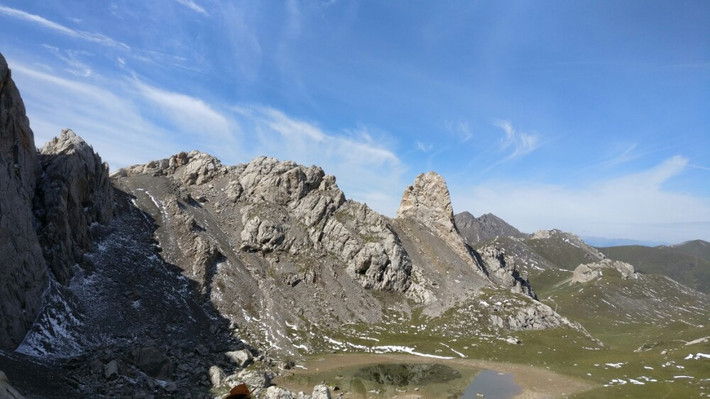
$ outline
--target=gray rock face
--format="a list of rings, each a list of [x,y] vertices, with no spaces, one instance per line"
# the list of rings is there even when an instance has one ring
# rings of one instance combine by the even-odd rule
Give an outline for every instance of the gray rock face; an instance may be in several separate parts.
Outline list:
[[[468,212],[462,212],[455,215],[455,225],[467,244],[472,246],[489,240],[498,236],[506,236],[520,238],[525,238],[527,236],[495,215],[488,213],[477,218]]]
[[[513,292],[517,292],[525,294],[535,298],[536,296],[528,281],[521,277],[515,266],[515,259],[506,255],[504,250],[493,245],[487,245],[477,251],[486,267],[490,278],[499,285],[510,288]]]
[[[574,271],[572,278],[571,283],[584,283],[589,282],[601,276],[606,271],[616,270],[621,275],[622,279],[637,278],[634,266],[626,262],[614,261],[610,259],[605,259],[598,262],[583,264],[579,265]]]
[[[47,284],[46,265],[33,224],[32,203],[34,196],[37,176],[40,169],[34,144],[34,139],[20,94],[13,81],[4,57],[0,53],[0,276],[0,349],[13,349],[19,344],[35,318],[41,304],[42,294]]]
[[[513,311],[508,313],[504,312],[501,314],[493,314],[489,316],[490,323],[499,328],[516,331],[523,330],[538,330],[558,327],[564,325],[576,328],[581,328],[565,318],[561,316],[548,306],[539,302],[532,302],[526,306],[517,308]]]
[[[455,226],[454,217],[449,191],[444,178],[433,171],[417,176],[413,184],[405,189],[397,214],[397,219],[410,219],[415,220],[430,229],[449,245],[451,249],[464,259],[471,260],[473,268],[483,273],[480,266],[476,264],[462,237]]]
[[[307,168],[291,162],[280,162],[273,158],[261,157],[249,163],[238,177],[240,200],[247,205],[242,213],[242,248],[267,253],[275,250],[286,251],[292,254],[312,252],[321,248],[337,256],[346,267],[346,271],[366,288],[404,292],[408,288],[411,265],[405,252],[385,219],[364,205],[346,201],[344,195],[335,183],[335,177],[326,175],[320,167]],[[305,237],[293,228],[294,223],[304,228]],[[264,203],[273,205],[269,210],[264,208]],[[232,180],[231,187],[236,187],[237,183]]]
[[[49,266],[60,283],[67,284],[72,273],[70,267],[77,263],[81,264],[83,253],[90,248],[91,240],[90,228],[94,224],[108,224],[113,216],[113,190],[108,175],[108,167],[86,142],[69,129],[64,129],[60,135],[44,145],[40,151],[42,170],[35,199],[35,213],[41,225],[39,232],[40,242]]]
[[[424,225],[429,227],[438,232],[443,236],[448,235],[455,231],[454,217],[448,189],[443,178],[434,172],[418,175],[413,184],[405,189],[400,206],[397,212],[397,218],[413,218],[420,221]]]

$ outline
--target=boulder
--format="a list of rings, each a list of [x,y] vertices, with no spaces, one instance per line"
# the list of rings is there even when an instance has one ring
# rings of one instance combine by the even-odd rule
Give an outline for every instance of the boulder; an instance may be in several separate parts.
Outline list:
[[[312,395],[312,399],[331,399],[331,394],[330,390],[327,385],[323,384],[319,384],[314,387]]]
[[[211,383],[213,387],[219,387],[222,383],[225,377],[225,374],[223,370],[218,366],[214,365],[209,368],[208,373],[209,378]]]
[[[103,366],[104,373],[104,377],[107,379],[114,379],[118,377],[118,364],[116,360],[112,360]]]
[[[230,361],[240,367],[243,368],[251,364],[253,360],[253,356],[251,352],[247,349],[244,349],[236,351],[229,351],[224,353],[225,357]]]
[[[289,391],[285,389],[275,386],[270,386],[266,391],[264,398],[267,399],[296,399],[296,397]]]
[[[240,372],[228,376],[223,382],[229,385],[237,385],[240,383],[246,383],[249,388],[266,388],[270,386],[272,377],[271,374],[263,371],[253,370],[241,370]]]
[[[162,351],[154,347],[143,347],[132,350],[131,354],[134,365],[151,377],[163,380],[169,380],[172,376],[174,369],[174,364]]]

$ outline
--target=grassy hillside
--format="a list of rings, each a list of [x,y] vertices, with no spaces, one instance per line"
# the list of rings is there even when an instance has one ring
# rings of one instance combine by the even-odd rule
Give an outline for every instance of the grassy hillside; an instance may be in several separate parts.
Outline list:
[[[633,264],[638,271],[648,274],[652,273],[665,275],[687,286],[705,293],[710,293],[710,244],[703,241],[694,241],[676,246],[647,247],[643,246],[627,246],[600,248],[600,251],[610,258]]]

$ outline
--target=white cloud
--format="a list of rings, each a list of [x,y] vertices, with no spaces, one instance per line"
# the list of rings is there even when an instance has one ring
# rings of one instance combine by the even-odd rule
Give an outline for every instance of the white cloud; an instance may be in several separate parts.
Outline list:
[[[202,7],[195,3],[194,1],[190,0],[176,0],[179,4],[183,5],[192,10],[196,12],[204,15],[208,15],[207,11]]]
[[[676,155],[647,170],[605,181],[600,181],[582,188],[572,188],[559,185],[551,185],[505,181],[489,181],[473,187],[453,187],[452,192],[457,212],[467,210],[477,215],[489,212],[496,214],[523,231],[532,232],[538,229],[558,228],[581,235],[614,238],[627,238],[663,242],[678,242],[699,238],[710,241],[710,199],[666,190],[662,185],[688,168],[688,160]]]
[[[494,125],[502,129],[506,135],[500,142],[501,150],[511,150],[511,152],[505,157],[503,161],[512,160],[523,156],[535,150],[539,145],[539,135],[517,131],[513,128],[511,122],[502,120],[495,122]]]
[[[127,45],[101,34],[90,32],[74,30],[65,26],[49,20],[37,15],[28,13],[24,11],[0,5],[0,13],[10,17],[33,23],[41,27],[69,36],[111,47],[120,47],[128,50],[131,48]]]
[[[164,113],[175,129],[190,133],[225,145],[230,144],[233,138],[233,132],[236,127],[232,125],[226,116],[216,110],[201,99],[151,86],[136,80],[135,85],[138,92]]]
[[[56,73],[38,70],[12,60],[7,60],[13,72],[13,78],[20,89],[35,136],[36,145],[40,146],[58,134],[64,128],[71,128],[97,150],[104,160],[108,162],[113,170],[131,164],[144,162],[169,155],[179,150],[167,137],[169,133],[143,117],[138,106],[121,90],[125,89],[120,82],[113,82],[110,86],[102,87],[59,77]]]

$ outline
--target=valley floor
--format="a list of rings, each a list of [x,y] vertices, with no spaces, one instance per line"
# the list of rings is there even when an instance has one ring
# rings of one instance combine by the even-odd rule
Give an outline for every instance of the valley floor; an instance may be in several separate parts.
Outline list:
[[[352,375],[365,366],[383,364],[442,364],[453,368],[461,373],[460,381],[454,380],[447,384],[434,384],[430,387],[416,385],[416,391],[413,390],[414,386],[404,386],[394,392],[399,398],[416,397],[440,397],[462,392],[479,371],[486,369],[513,375],[516,383],[523,391],[515,398],[526,399],[561,397],[585,391],[595,387],[592,383],[537,367],[517,364],[471,359],[437,359],[401,354],[331,354],[307,358],[303,363],[303,368],[297,368],[279,377],[275,382],[281,386],[294,391],[309,391],[314,382],[324,381],[330,385],[342,387],[345,398],[384,397],[375,393],[375,389],[360,392],[347,390],[353,379]]]

